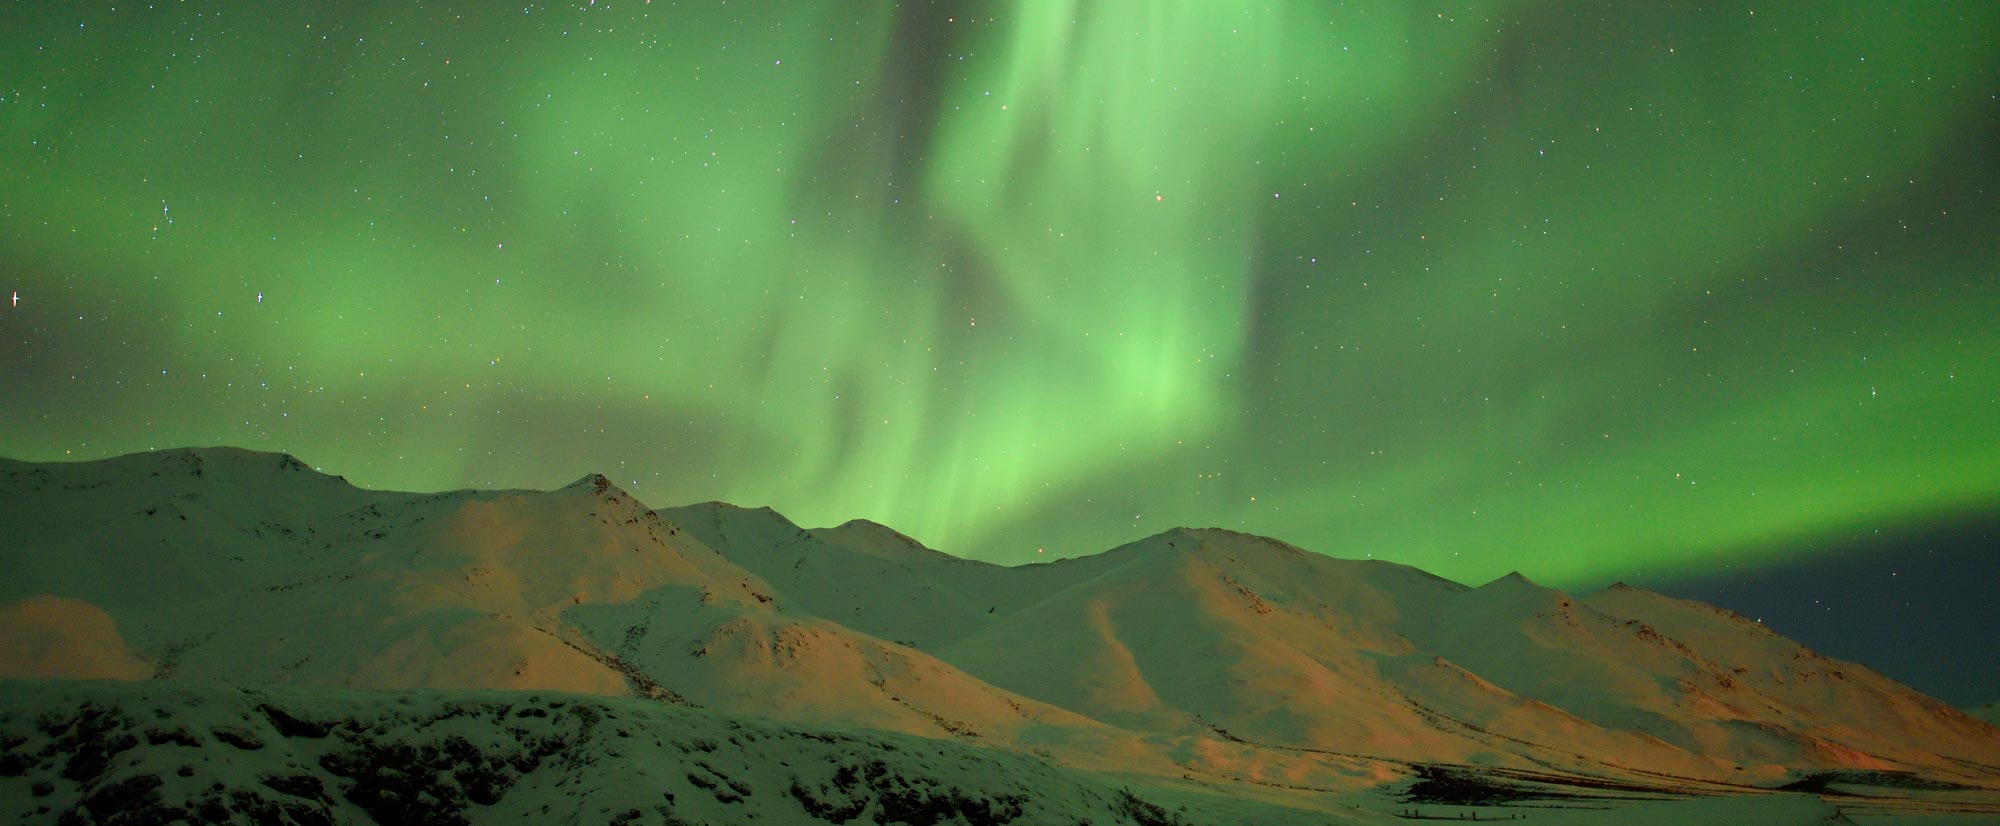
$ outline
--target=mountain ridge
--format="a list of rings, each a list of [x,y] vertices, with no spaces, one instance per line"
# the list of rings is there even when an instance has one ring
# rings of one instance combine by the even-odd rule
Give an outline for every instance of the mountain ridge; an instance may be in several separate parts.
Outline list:
[[[488,490],[406,493],[360,489],[283,454],[205,447],[71,463],[0,463],[0,639],[10,640],[0,677],[146,678],[321,689],[561,691],[642,698],[801,725],[893,732],[997,748],[1070,766],[1211,784],[1291,800],[1296,788],[1363,790],[1442,765],[1558,778],[1572,791],[1605,781],[1654,788],[1769,789],[1834,772],[1906,773],[1957,786],[2000,790],[2000,730],[1858,665],[1825,657],[1739,615],[1620,583],[1577,597],[1514,572],[1473,587],[1394,562],[1333,558],[1266,537],[1218,528],[1175,527],[1096,554],[1012,567],[958,559],[866,519],[806,530],[773,510],[712,502],[654,510],[601,474],[589,473],[554,491]]]

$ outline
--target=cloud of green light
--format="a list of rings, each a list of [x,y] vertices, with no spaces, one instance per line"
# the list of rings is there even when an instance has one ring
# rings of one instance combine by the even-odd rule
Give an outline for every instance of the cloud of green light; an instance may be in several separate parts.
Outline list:
[[[1691,9],[1487,1],[1419,7],[1046,0],[899,11],[836,1],[753,8],[628,2],[502,9],[466,3],[31,9],[0,30],[0,275],[25,301],[2,309],[0,453],[44,460],[203,442],[289,450],[367,486],[552,486],[603,469],[658,506],[711,498],[773,506],[810,525],[868,516],[954,552],[1003,562],[1095,550],[1178,523],[1266,532],[1335,555],[1395,558],[1468,580],[1518,568],[1559,585],[1774,550],[1793,538],[1960,509],[2000,490],[2000,443],[1991,438],[2000,347],[1991,95],[2000,65],[2000,10],[1988,4]]]

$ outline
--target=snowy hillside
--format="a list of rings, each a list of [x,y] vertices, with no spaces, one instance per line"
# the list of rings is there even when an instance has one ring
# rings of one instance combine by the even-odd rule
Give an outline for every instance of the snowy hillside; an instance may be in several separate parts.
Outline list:
[[[769,584],[720,556],[597,475],[556,491],[466,491],[427,495],[367,492],[314,473],[290,457],[223,449],[196,449],[130,456],[103,462],[37,466],[0,464],[0,523],[16,527],[0,538],[0,619],[9,638],[25,641],[0,661],[12,676],[182,676],[233,683],[369,688],[533,689],[648,696],[771,717],[943,736],[1004,738],[1050,749],[1083,742],[1094,752],[1130,750],[1097,741],[1127,737],[1091,720],[1002,691],[923,654],[787,607]]]
[[[1726,611],[1618,585],[1580,599],[1512,575],[1472,588],[1406,566],[1335,559],[1265,538],[1207,528],[1170,530],[1091,557],[1013,568],[968,562],[863,520],[804,530],[771,510],[712,503],[655,511],[596,474],[556,491],[450,491],[430,495],[356,489],[289,456],[220,448],[172,450],[79,464],[0,461],[0,678],[57,679],[10,684],[1,809],[90,809],[94,794],[153,794],[161,807],[206,806],[210,781],[138,773],[193,747],[244,790],[282,765],[305,766],[323,791],[301,803],[342,823],[372,814],[327,738],[289,736],[260,703],[303,719],[390,721],[353,724],[397,756],[476,744],[483,765],[515,766],[508,782],[527,792],[478,792],[473,818],[573,809],[579,789],[636,771],[649,789],[674,785],[646,773],[692,771],[690,753],[670,746],[720,719],[760,718],[760,731],[811,731],[844,744],[833,751],[872,761],[877,742],[999,761],[960,776],[927,763],[906,770],[1000,802],[1020,783],[1080,784],[1053,799],[1086,815],[1039,821],[1033,802],[1011,816],[1021,822],[1281,822],[1304,811],[1365,820],[1400,806],[1625,806],[1635,800],[1755,794],[1772,820],[1829,816],[1776,790],[1807,791],[1852,811],[2000,811],[2000,730],[1868,670],[1825,658]],[[241,755],[228,737],[133,741],[121,775],[55,766],[71,735],[34,728],[62,716],[64,729],[121,743],[82,709],[118,707],[129,721],[190,714],[206,731],[257,731],[257,742],[286,746]],[[842,813],[881,789],[856,780],[800,775],[808,796],[764,795],[741,810],[788,823],[809,798]],[[723,775],[763,789],[795,753],[822,753],[772,733]],[[571,708],[636,720],[657,742],[645,748],[556,712],[553,691]],[[628,789],[577,823],[632,809],[648,822],[673,822]],[[527,768],[501,741],[557,737],[562,747]],[[1093,795],[1121,783],[1171,806],[1153,810]]]
[[[807,531],[767,508],[745,509],[722,503],[706,503],[657,512],[712,547],[729,549],[729,558],[772,583],[780,592],[806,610],[864,632],[929,651],[979,628],[988,621],[987,606],[975,605],[982,579],[990,580],[1004,573],[1004,569],[931,551],[873,523],[849,523],[838,528]],[[881,583],[895,583],[892,589],[881,588]]]
[[[1034,758],[909,736],[803,729],[651,702],[550,693],[458,692],[383,693],[269,688],[243,689],[176,682],[128,683],[37,681],[0,683],[0,800],[34,820],[154,822],[283,822],[672,824],[861,822],[1003,824],[1144,823],[1152,804],[1137,793]]]
[[[711,511],[705,536],[721,553],[768,577],[804,604],[828,604],[850,624],[890,638],[928,636],[940,657],[993,684],[1126,728],[1161,732],[1209,730],[1254,743],[1366,755],[1482,763],[1637,766],[1687,776],[1775,783],[1797,771],[1819,769],[1919,769],[1959,776],[2000,761],[2000,733],[1863,667],[1824,658],[1757,625],[1714,609],[1619,585],[1581,601],[1513,574],[1473,589],[1390,563],[1330,559],[1271,540],[1227,531],[1175,529],[1096,556],[1019,568],[957,564],[882,530],[839,547],[789,525],[759,535],[736,510]],[[870,599],[858,592],[899,576],[907,583],[890,594],[962,593],[979,610],[934,624],[891,597]],[[825,573],[780,580],[781,569],[834,571],[860,557],[889,558],[899,562],[869,568],[865,585]]]

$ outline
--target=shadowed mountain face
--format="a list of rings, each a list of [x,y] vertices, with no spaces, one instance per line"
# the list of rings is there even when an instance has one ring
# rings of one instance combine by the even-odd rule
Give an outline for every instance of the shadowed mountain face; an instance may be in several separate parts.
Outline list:
[[[357,489],[282,455],[194,448],[73,464],[0,463],[0,677],[172,678],[305,689],[503,689],[629,696],[815,726],[872,729],[980,743],[1084,767],[1266,788],[1360,789],[1408,776],[1412,764],[1456,764],[1653,783],[1776,785],[1829,772],[1904,773],[1983,788],[2000,785],[2000,730],[1856,665],[1827,659],[1727,611],[1618,585],[1580,599],[1513,575],[1473,588],[1390,563],[1340,560],[1233,531],[1176,529],[1090,557],[1012,568],[956,559],[867,521],[805,531],[774,512],[715,503],[652,511],[598,475],[556,491],[375,492]]]

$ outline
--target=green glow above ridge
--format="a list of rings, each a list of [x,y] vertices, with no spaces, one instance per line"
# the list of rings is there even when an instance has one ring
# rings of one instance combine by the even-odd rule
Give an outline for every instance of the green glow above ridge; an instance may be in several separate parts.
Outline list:
[[[0,293],[20,290],[20,306],[0,305],[0,456],[55,460],[215,442],[291,452],[367,487],[554,486],[602,470],[657,507],[711,498],[774,507],[805,525],[871,517],[953,553],[1007,563],[1092,552],[1175,524],[1216,525],[1276,536],[1334,556],[1392,558],[1467,581],[1515,569],[1556,585],[1782,553],[1788,542],[1858,525],[1896,525],[1990,501],[2000,489],[2000,279],[1992,91],[2000,77],[2000,9],[1989,3],[1659,9],[1560,3],[1373,5],[1045,0],[916,10],[829,1],[772,7],[626,2],[497,8],[475,4],[183,4],[167,9],[16,9],[0,29]]]

